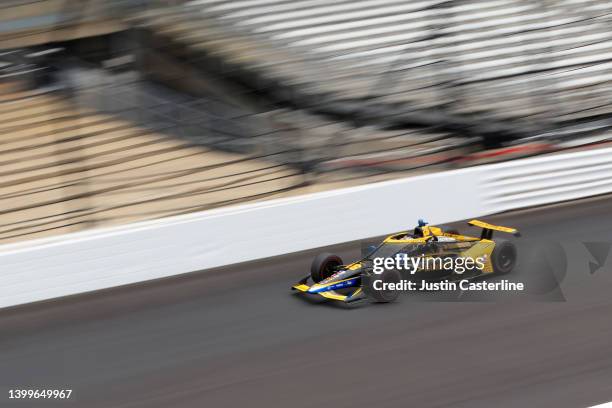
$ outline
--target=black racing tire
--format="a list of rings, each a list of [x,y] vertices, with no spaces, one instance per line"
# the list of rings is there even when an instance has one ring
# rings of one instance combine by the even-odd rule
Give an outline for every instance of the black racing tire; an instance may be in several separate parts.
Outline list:
[[[399,295],[399,290],[378,290],[374,289],[374,281],[378,280],[382,280],[383,283],[399,283],[401,280],[401,273],[397,270],[384,270],[380,275],[372,274],[364,275],[362,278],[362,287],[366,295],[376,302],[379,303],[387,303],[394,302]]]
[[[338,266],[343,265],[343,261],[339,256],[328,253],[321,253],[314,258],[311,267],[311,277],[314,282],[317,283],[329,277],[335,273]]]
[[[513,270],[517,260],[517,250],[515,245],[511,242],[504,240],[495,240],[496,244],[491,256],[491,260],[493,267],[494,273],[501,275],[509,273]]]

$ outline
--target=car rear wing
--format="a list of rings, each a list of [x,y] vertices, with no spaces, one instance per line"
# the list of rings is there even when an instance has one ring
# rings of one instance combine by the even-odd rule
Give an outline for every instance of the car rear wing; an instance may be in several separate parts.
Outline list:
[[[484,228],[481,235],[481,239],[491,239],[494,231],[498,231],[508,233],[518,237],[520,236],[520,232],[517,229],[513,228],[500,226],[489,224],[479,220],[471,220],[467,224],[477,227]]]

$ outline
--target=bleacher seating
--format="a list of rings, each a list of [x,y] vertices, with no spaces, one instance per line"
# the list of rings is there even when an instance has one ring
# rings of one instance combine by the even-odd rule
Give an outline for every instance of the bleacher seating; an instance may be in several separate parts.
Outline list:
[[[510,121],[518,129],[545,129],[612,114],[612,1],[571,0],[538,1],[526,0],[475,0],[453,1],[428,0],[411,2],[400,0],[194,0],[172,12],[150,13],[148,21],[158,32],[186,45],[190,50],[220,59],[228,73],[238,69],[251,75],[252,84],[298,106],[367,99],[369,104],[392,105],[400,112],[408,113],[426,109],[443,109],[445,113],[480,120]]]
[[[135,122],[87,108],[78,102],[54,93],[38,94],[30,90],[0,93],[0,184],[2,208],[0,212],[0,243],[75,231],[92,226],[103,226],[156,218],[282,195],[302,182],[294,169],[249,156],[213,150],[175,137],[171,134],[138,126]]]

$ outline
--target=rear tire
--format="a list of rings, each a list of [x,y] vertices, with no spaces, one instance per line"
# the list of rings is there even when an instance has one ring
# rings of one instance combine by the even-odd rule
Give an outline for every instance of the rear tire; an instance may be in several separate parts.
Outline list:
[[[496,244],[491,256],[491,260],[494,272],[501,275],[511,272],[514,268],[517,258],[517,250],[514,244],[505,240],[496,240]]]
[[[339,256],[328,253],[321,253],[315,257],[311,265],[311,277],[314,282],[317,283],[329,277],[335,273],[337,269],[337,267],[343,265],[342,259]]]
[[[366,295],[378,303],[387,303],[394,302],[399,295],[399,290],[378,290],[374,289],[374,281],[378,280],[382,280],[383,283],[399,283],[401,280],[401,275],[399,271],[395,270],[385,270],[382,274],[378,275],[374,274],[370,274],[362,276],[362,286]]]

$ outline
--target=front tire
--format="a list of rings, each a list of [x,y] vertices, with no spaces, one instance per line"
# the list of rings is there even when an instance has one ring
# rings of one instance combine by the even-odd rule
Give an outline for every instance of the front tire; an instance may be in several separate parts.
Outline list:
[[[399,295],[399,290],[378,290],[374,289],[374,281],[380,280],[384,283],[399,283],[401,280],[401,275],[399,271],[395,270],[385,270],[382,274],[378,275],[372,274],[364,275],[362,278],[362,286],[365,293],[377,303],[387,303],[394,302]]]
[[[314,282],[317,283],[333,275],[336,271],[339,266],[343,265],[342,259],[339,256],[328,253],[321,253],[315,257],[311,265],[311,277]]]
[[[511,272],[514,268],[517,258],[517,250],[514,244],[505,240],[497,240],[496,244],[491,256],[492,263],[494,272],[501,275]]]

